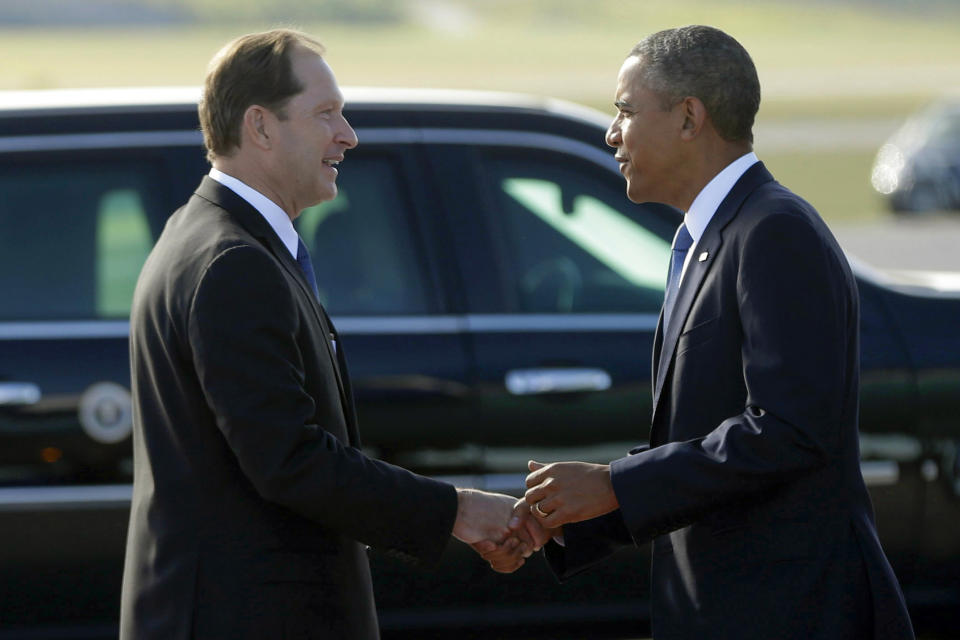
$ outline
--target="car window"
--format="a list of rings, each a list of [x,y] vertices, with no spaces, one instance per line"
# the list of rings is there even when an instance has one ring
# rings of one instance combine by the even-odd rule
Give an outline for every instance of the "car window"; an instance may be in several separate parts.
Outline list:
[[[661,305],[670,251],[670,235],[678,221],[669,222],[658,216],[643,217],[642,210],[626,199],[622,182],[604,180],[585,163],[582,170],[566,156],[547,157],[541,152],[513,152],[506,156],[492,152],[482,161],[492,196],[491,227],[496,238],[507,291],[515,311],[534,313],[605,313],[628,312],[657,313]]]
[[[429,310],[425,272],[421,260],[422,254],[412,222],[411,208],[400,175],[400,163],[390,155],[350,152],[342,166],[337,180],[339,193],[336,198],[305,210],[297,220],[296,226],[310,250],[322,302],[332,315],[359,315],[423,314]]]
[[[62,320],[123,318],[128,315],[135,283],[143,263],[153,243],[147,210],[154,205],[162,189],[149,183],[158,173],[151,163],[86,161],[71,163],[42,161],[0,165],[0,296],[5,301],[0,307],[0,320]]]

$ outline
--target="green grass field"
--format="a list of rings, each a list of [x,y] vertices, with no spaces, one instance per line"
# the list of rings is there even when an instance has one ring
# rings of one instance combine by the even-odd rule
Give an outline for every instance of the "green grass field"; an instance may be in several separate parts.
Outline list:
[[[327,56],[343,85],[439,87],[512,91],[566,99],[609,112],[619,63],[636,41],[654,30],[689,23],[711,23],[735,35],[752,54],[759,70],[764,96],[758,122],[772,127],[800,119],[898,119],[936,97],[960,90],[960,5],[942,4],[937,11],[881,9],[869,4],[789,3],[772,0],[649,0],[633,3],[599,0],[587,4],[568,0],[488,0],[481,2],[428,0],[403,4],[409,19],[390,24],[318,23],[293,24],[319,37],[328,46]],[[0,30],[0,89],[200,84],[207,60],[224,42],[239,33],[276,26],[284,21],[252,20],[165,28]],[[776,148],[765,152],[763,138],[757,138],[757,151],[781,180],[817,204],[828,220],[862,219],[880,215],[879,200],[869,188],[869,167],[880,139],[838,150]],[[211,19],[223,0],[196,0],[196,14]],[[254,15],[251,3],[240,15]]]

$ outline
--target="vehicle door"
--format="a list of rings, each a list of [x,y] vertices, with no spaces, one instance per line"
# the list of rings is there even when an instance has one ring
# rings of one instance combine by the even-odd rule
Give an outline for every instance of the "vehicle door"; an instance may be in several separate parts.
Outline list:
[[[478,135],[472,143],[435,145],[436,169],[452,192],[448,195],[464,289],[465,319],[473,366],[473,387],[478,406],[474,419],[484,451],[483,467],[486,474],[516,474],[511,478],[498,475],[498,483],[522,483],[527,459],[587,459],[609,462],[645,440],[649,434],[651,348],[663,294],[672,236],[681,216],[668,207],[630,203],[610,153],[574,140],[540,134],[508,133],[495,145],[496,132]]]
[[[9,473],[20,474],[23,466],[56,474],[115,473],[117,460],[128,455],[131,426],[128,354],[128,317],[133,290],[141,267],[177,197],[184,197],[172,178],[185,165],[202,163],[198,132],[186,132],[192,146],[145,146],[138,134],[85,134],[81,136],[26,136],[16,139],[14,149],[3,148],[4,139],[0,144],[0,230],[0,425],[0,463],[18,467]]]

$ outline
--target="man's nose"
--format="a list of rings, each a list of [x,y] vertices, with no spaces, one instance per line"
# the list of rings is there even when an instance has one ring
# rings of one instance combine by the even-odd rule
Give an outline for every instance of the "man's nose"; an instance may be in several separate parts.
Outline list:
[[[347,149],[351,149],[357,146],[358,142],[358,136],[345,117],[343,120],[343,127],[338,137],[338,142],[344,145]]]
[[[620,146],[621,140],[619,127],[615,120],[608,128],[605,135],[605,141],[609,146],[614,147]]]

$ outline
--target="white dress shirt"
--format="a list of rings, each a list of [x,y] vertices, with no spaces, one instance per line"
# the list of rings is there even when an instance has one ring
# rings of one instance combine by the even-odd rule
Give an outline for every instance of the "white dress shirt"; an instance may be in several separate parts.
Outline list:
[[[748,169],[758,161],[756,154],[751,151],[731,163],[713,178],[699,193],[684,216],[684,223],[693,240],[692,244],[687,253],[679,282],[681,282],[698,243],[710,221],[723,201],[736,183]]]
[[[267,197],[241,181],[215,168],[211,168],[209,176],[230,189],[247,202],[263,216],[296,261],[299,241],[299,236],[289,216],[275,203]]]

